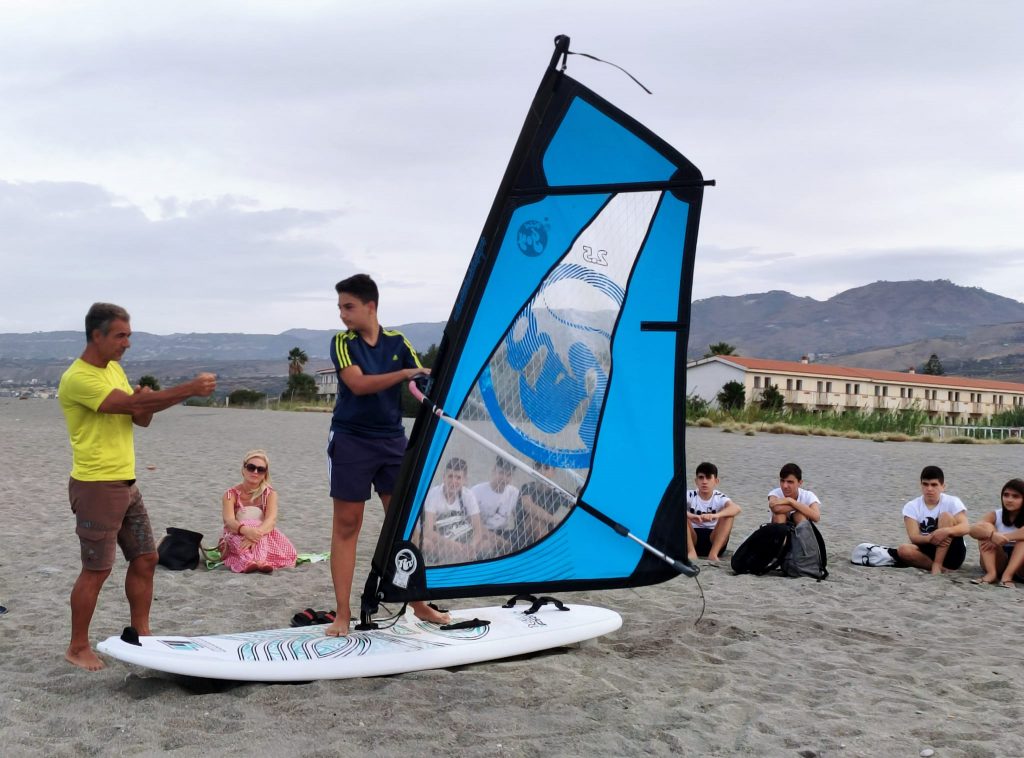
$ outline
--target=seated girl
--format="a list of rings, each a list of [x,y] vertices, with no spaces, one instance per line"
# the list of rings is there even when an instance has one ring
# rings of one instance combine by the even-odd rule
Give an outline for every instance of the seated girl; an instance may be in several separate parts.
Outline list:
[[[276,568],[294,567],[297,555],[292,543],[276,527],[278,511],[278,497],[271,485],[269,457],[264,450],[252,450],[244,456],[242,466],[242,482],[227,490],[222,497],[223,534],[221,540],[221,551],[224,564],[236,573],[270,573]]]
[[[1024,582],[1024,480],[1016,478],[1005,483],[1001,495],[1001,508],[986,514],[981,521],[971,527],[970,535],[978,540],[981,565],[985,572],[982,577],[972,580],[974,584],[997,583],[1004,588],[1015,588],[1014,579]]]

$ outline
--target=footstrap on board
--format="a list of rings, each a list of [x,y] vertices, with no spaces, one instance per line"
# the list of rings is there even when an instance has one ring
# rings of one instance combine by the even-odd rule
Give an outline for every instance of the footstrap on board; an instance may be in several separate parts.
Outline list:
[[[524,615],[530,615],[535,613],[543,606],[549,604],[553,605],[560,611],[567,611],[571,610],[558,599],[550,596],[541,596],[539,597],[528,594],[519,594],[509,599],[502,607],[505,608],[513,608],[520,599],[531,603],[530,607],[524,611]]]
[[[470,629],[489,626],[492,623],[488,620],[483,620],[475,617],[474,619],[452,623],[440,626],[440,630],[445,631],[454,631],[466,629]]]

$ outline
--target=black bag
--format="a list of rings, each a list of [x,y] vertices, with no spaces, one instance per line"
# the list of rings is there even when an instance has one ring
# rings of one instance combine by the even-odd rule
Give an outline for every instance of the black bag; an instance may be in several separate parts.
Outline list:
[[[782,569],[786,575],[791,577],[810,576],[819,581],[826,579],[829,573],[826,567],[827,563],[827,554],[823,537],[814,523],[809,520],[804,520],[792,528],[792,534],[788,551],[783,560]]]
[[[168,569],[177,571],[195,569],[200,563],[200,544],[203,537],[201,533],[179,528],[169,527],[166,535],[160,542],[157,549],[159,558],[158,563]]]
[[[779,568],[789,549],[792,529],[789,524],[767,523],[755,530],[735,551],[731,560],[731,566],[735,574],[747,574],[762,575]]]

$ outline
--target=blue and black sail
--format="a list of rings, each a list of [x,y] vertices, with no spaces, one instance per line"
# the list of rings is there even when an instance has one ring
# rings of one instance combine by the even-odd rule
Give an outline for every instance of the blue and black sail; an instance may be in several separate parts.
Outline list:
[[[666,142],[564,72],[569,39],[561,37],[531,106],[448,321],[421,411],[411,435],[408,455],[390,505],[363,598],[364,614],[382,600],[432,599],[625,587],[656,583],[678,575],[685,552],[685,366],[694,254],[705,179],[697,168]],[[453,423],[444,423],[430,403],[449,414]]]

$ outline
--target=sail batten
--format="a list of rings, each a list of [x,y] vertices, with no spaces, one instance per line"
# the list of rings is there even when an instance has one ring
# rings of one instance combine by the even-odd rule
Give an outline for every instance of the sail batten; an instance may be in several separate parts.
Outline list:
[[[678,576],[685,553],[684,455],[686,343],[694,253],[703,187],[709,184],[684,156],[629,116],[556,68],[557,50],[535,98],[457,297],[427,390],[435,409],[422,408],[411,438],[409,456],[392,499],[364,599],[364,611],[376,601],[635,586]]]

